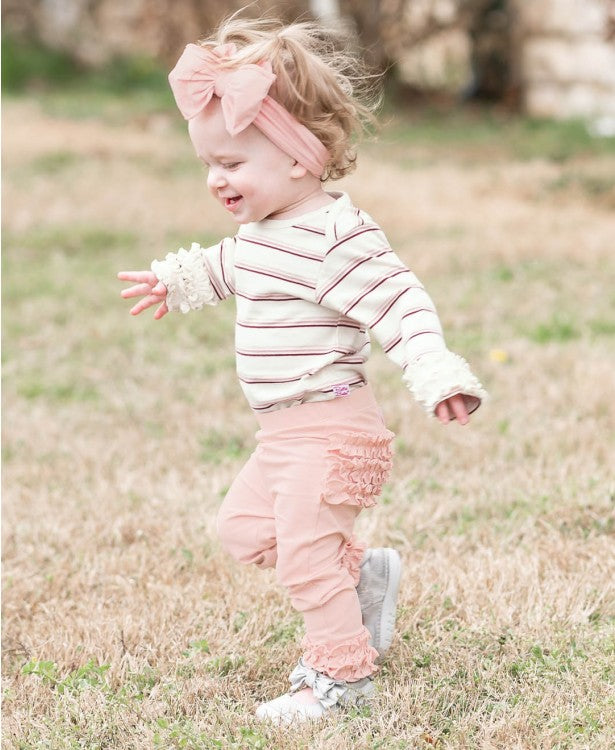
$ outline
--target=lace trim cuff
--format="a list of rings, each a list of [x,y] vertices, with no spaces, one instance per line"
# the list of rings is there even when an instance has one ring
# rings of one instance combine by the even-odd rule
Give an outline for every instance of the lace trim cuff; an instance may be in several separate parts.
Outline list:
[[[177,253],[168,253],[164,261],[154,260],[151,265],[151,269],[159,280],[167,287],[166,303],[169,311],[186,313],[192,310],[199,310],[205,305],[216,305],[218,300],[208,275],[206,271],[202,253],[203,249],[198,243],[192,243],[190,251],[180,248]]]
[[[448,350],[426,354],[406,368],[403,378],[415,398],[430,416],[434,416],[436,406],[444,400],[460,393],[464,398],[469,413],[473,412],[480,406],[481,402],[487,399],[487,394],[480,382],[472,373],[466,361],[461,357]]]

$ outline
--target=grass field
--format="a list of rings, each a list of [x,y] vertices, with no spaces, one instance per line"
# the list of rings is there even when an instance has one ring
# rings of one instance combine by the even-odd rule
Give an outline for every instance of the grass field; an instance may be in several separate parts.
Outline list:
[[[468,358],[492,396],[465,429],[428,421],[405,391],[396,368],[377,349],[368,369],[390,426],[397,433],[395,470],[378,507],[362,514],[358,529],[372,545],[395,545],[405,564],[394,645],[377,678],[378,696],[371,709],[336,717],[323,724],[288,732],[262,726],[252,716],[255,705],[282,692],[298,655],[302,624],[271,574],[240,568],[223,555],[213,532],[216,508],[253,444],[254,423],[234,377],[232,303],[189,316],[131,318],[114,275],[121,269],[148,267],[151,259],[190,241],[213,242],[234,227],[206,195],[203,177],[175,112],[146,97],[43,92],[38,96],[8,96],[4,102],[3,414],[3,748],[107,750],[246,748],[373,750],[384,748],[611,749],[615,744],[615,398],[615,144],[591,140],[579,124],[558,125],[480,115],[391,114],[378,142],[364,146],[358,171],[342,185],[380,222],[400,256],[422,279],[438,305],[450,346]]]

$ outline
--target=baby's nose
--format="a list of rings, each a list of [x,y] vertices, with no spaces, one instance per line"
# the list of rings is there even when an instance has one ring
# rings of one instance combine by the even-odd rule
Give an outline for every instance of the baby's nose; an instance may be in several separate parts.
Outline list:
[[[220,188],[226,184],[226,179],[224,174],[222,170],[214,169],[210,169],[208,175],[208,186],[211,188]]]

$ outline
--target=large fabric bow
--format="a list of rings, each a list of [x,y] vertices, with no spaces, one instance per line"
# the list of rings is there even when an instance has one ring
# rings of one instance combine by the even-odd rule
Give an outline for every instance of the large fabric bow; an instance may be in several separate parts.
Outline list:
[[[312,688],[314,695],[324,707],[328,708],[338,703],[348,690],[346,682],[342,681],[337,681],[305,665],[301,659],[289,677],[291,684],[290,692],[293,693],[305,687]]]
[[[229,134],[234,137],[253,124],[279,148],[303,166],[313,175],[320,178],[329,159],[328,150],[321,141],[268,93],[276,77],[268,60],[256,64],[228,65],[237,51],[234,44],[221,45],[212,49],[189,43],[168,78],[179,109],[185,119],[191,120],[206,108],[214,95],[220,98],[225,126]]]
[[[259,113],[271,86],[276,78],[269,61],[258,64],[247,64],[234,68],[224,68],[224,62],[232,57],[236,51],[235,44],[226,44],[210,49],[194,44],[188,44],[169,76],[169,80],[178,108],[186,120],[190,120],[205,109],[214,95],[220,98],[223,116],[227,130],[232,137],[241,132],[253,122]]]

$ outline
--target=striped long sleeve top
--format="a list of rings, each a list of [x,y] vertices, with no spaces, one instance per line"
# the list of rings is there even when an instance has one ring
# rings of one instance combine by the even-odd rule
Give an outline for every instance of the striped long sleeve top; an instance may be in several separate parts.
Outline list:
[[[415,275],[405,266],[391,248],[382,230],[366,213],[353,206],[347,194],[340,193],[333,203],[295,219],[268,220],[242,225],[237,235],[206,249],[194,243],[191,249],[168,254],[165,260],[152,262],[153,273],[167,286],[167,305],[170,311],[199,309],[205,304],[215,304],[233,295],[236,300],[236,366],[241,386],[251,407],[259,413],[308,401],[335,398],[366,382],[365,365],[370,353],[370,330],[388,355],[403,371],[403,378],[419,402],[432,414],[438,402],[456,393],[464,394],[470,412],[477,408],[485,393],[463,359],[447,350],[434,304]]]

